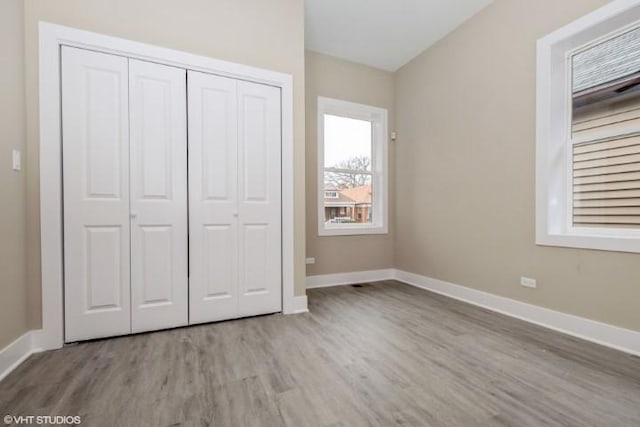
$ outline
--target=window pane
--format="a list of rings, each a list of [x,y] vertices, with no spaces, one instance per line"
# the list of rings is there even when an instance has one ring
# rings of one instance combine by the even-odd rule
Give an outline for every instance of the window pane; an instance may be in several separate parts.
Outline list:
[[[573,225],[579,227],[616,228],[640,228],[640,136],[628,133],[640,131],[640,29],[635,29],[607,40],[573,56],[572,63],[573,114],[572,135],[575,140],[573,146]]]
[[[371,174],[367,173],[360,173],[349,171],[345,171],[335,172],[325,171],[324,177],[325,190],[339,190],[371,185]]]
[[[324,116],[324,161],[325,167],[355,170],[371,171],[372,135],[372,129],[371,122],[366,121],[326,114]]]
[[[363,224],[371,224],[373,221],[371,208],[373,199],[371,180],[371,174],[345,173],[324,172],[324,222],[327,224],[348,224],[352,225]]]
[[[614,37],[576,54],[572,58],[573,137],[587,137],[611,133],[633,126],[640,128],[638,116],[628,112],[640,107],[640,27]]]

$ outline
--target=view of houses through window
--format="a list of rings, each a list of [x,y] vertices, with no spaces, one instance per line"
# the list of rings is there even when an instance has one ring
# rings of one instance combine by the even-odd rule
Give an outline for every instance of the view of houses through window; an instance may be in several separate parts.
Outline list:
[[[571,134],[573,153],[572,163],[573,195],[573,225],[581,227],[616,228],[640,228],[640,28],[636,27],[578,52],[572,58],[572,127]]]
[[[373,189],[372,182],[372,123],[368,121],[333,115],[324,114],[324,221],[328,224],[369,224],[373,223],[372,212]]]

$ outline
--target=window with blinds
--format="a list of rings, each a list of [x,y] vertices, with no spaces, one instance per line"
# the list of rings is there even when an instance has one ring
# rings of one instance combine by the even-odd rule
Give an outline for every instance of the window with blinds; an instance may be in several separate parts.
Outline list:
[[[573,225],[577,227],[621,228],[640,228],[640,29],[633,29],[575,54],[572,59],[573,113],[571,134],[572,148],[573,209],[572,213]]]

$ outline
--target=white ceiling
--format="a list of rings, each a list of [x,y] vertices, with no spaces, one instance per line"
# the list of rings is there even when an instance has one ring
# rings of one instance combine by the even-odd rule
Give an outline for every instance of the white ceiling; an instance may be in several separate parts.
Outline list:
[[[395,71],[492,2],[492,0],[306,0],[305,21],[305,43],[307,49],[383,69],[391,71]]]

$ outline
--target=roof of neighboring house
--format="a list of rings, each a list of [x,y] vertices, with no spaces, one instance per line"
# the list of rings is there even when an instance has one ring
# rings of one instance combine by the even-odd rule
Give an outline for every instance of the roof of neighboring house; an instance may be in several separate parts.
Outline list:
[[[640,71],[640,28],[636,28],[579,53],[573,57],[573,93],[578,92],[632,75]]]
[[[325,190],[325,195],[324,199],[325,205],[352,205],[356,202],[352,199],[343,194],[340,190]],[[336,191],[338,196],[337,198],[330,197],[326,197],[326,192],[329,191]]]
[[[334,205],[345,204],[370,204],[372,199],[371,192],[371,185],[366,185],[340,190],[326,189],[324,198],[325,204],[329,205],[334,204]],[[326,191],[338,191],[338,198],[330,198],[326,197]]]
[[[358,187],[347,188],[340,190],[335,190],[331,188],[325,189],[325,196],[324,201],[326,205],[346,205],[371,204],[371,185],[362,185]],[[338,198],[326,197],[328,191],[336,191],[338,194]]]
[[[371,185],[364,185],[366,186],[361,186],[345,189],[341,191],[341,195],[342,194],[358,203],[371,203],[372,197]]]

